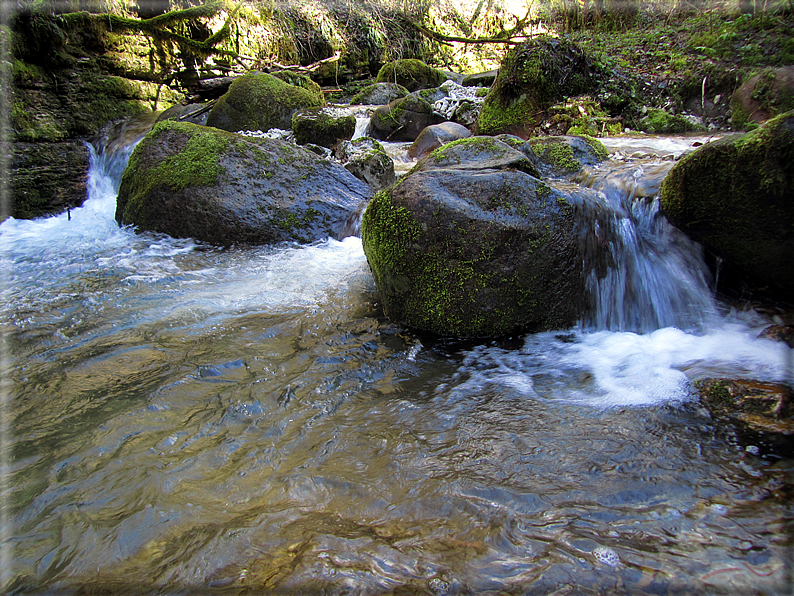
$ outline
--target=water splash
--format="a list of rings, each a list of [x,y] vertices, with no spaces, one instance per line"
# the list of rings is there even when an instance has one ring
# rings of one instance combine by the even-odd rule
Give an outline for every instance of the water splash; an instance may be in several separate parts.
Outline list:
[[[635,163],[616,167],[588,168],[577,179],[578,183],[589,188],[589,206],[580,210],[580,239],[584,255],[589,308],[583,320],[584,328],[595,330],[634,331],[644,333],[671,326],[687,329],[700,329],[716,317],[717,310],[710,284],[710,273],[704,260],[702,248],[676,229],[660,214],[658,194],[661,183],[672,163]]]

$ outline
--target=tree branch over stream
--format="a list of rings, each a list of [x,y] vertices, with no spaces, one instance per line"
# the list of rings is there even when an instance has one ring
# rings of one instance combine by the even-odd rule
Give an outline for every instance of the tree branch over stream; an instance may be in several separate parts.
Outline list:
[[[517,21],[514,27],[507,31],[503,31],[492,37],[483,37],[471,38],[456,36],[445,35],[433,30],[417,22],[410,22],[420,33],[433,40],[442,43],[488,44],[500,44],[517,45],[526,40],[530,36],[522,32],[529,22],[530,12],[528,11],[526,15]]]
[[[204,56],[215,54],[233,57],[239,57],[236,52],[215,47],[230,35],[230,23],[243,3],[241,0],[218,31],[202,42],[169,30],[167,27],[197,18],[214,16],[225,9],[223,2],[213,2],[184,9],[173,10],[157,16],[146,19],[139,19],[110,14],[95,14],[84,12],[62,14],[61,17],[67,25],[85,24],[91,22],[106,28],[110,31],[122,33],[129,32],[147,34],[157,39],[170,41]]]

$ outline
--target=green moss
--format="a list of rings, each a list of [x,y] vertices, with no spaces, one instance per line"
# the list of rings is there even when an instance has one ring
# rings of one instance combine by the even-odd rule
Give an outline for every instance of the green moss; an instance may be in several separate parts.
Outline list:
[[[532,149],[543,161],[561,169],[568,170],[578,170],[580,166],[579,162],[575,159],[572,147],[561,141],[557,140],[553,142],[532,144]]]
[[[446,80],[446,76],[439,70],[429,66],[420,60],[416,59],[403,59],[384,64],[379,71],[374,82],[392,82],[401,85],[410,91],[437,87]]]
[[[225,168],[218,162],[234,137],[217,130],[187,123],[179,123],[168,120],[157,124],[133,153],[123,175],[122,184],[133,190],[127,201],[123,220],[145,223],[143,202],[154,187],[166,187],[176,190],[183,190],[191,186],[212,186],[217,184]],[[139,161],[143,148],[152,143],[158,143],[162,135],[176,135],[184,137],[185,147],[178,153],[167,158],[158,164],[145,167]]]

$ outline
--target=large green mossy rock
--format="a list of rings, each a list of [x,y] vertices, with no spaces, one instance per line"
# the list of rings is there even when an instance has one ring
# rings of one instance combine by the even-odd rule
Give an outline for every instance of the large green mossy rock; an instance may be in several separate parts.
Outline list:
[[[416,59],[401,59],[383,65],[376,76],[375,83],[395,83],[405,88],[410,92],[419,90],[439,87],[443,82],[447,80],[447,76],[440,70],[429,66],[420,60]]]
[[[595,165],[606,160],[608,156],[608,151],[601,142],[594,138],[583,136],[549,136],[530,139],[525,142],[538,157],[540,172],[545,176],[561,177],[577,173],[584,165]]]
[[[757,287],[767,287],[781,298],[791,302],[794,298],[794,110],[768,122],[751,133],[729,136],[701,147],[676,163],[661,186],[661,212],[677,227],[704,246],[707,251],[723,259],[728,269],[755,283]]]
[[[761,123],[775,116],[788,111],[794,109],[794,65],[777,68],[767,68],[747,79],[733,94],[731,98],[731,117],[732,125],[735,130],[749,130],[755,128]]]
[[[368,186],[343,168],[297,146],[279,139],[258,139],[193,124],[162,121],[136,146],[123,175],[117,201],[116,219],[122,224],[133,224],[140,230],[159,232],[176,237],[189,237],[219,245],[243,243],[268,244],[286,241],[308,243],[331,237],[339,239],[351,233],[361,209],[372,194]]]
[[[545,110],[562,97],[580,95],[593,89],[593,68],[591,62],[583,50],[571,42],[562,39],[539,37],[525,42],[510,51],[502,62],[499,74],[486,97],[477,122],[478,134],[496,135],[506,133],[526,138],[540,121]]]
[[[362,242],[386,316],[399,323],[443,336],[466,337],[498,336],[521,330],[543,330],[570,327],[583,312],[584,278],[575,221],[575,207],[567,197],[526,172],[534,167],[525,156],[492,138],[492,149],[484,148],[485,138],[458,140],[434,151],[395,185],[378,193],[366,209],[362,223]],[[478,154],[484,157],[478,167]]]
[[[292,115],[299,109],[324,106],[322,95],[303,87],[293,85],[267,73],[251,72],[240,77],[231,84],[227,93],[220,97],[208,115],[207,126],[213,127],[232,132],[243,131],[269,130],[273,128],[292,130]]]

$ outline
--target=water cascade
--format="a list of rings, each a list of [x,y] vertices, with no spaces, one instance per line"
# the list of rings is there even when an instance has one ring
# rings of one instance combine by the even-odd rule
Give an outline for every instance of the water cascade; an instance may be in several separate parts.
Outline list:
[[[115,593],[343,592],[456,594],[509,592],[784,593],[790,585],[791,458],[776,444],[743,432],[730,421],[712,418],[693,398],[692,381],[711,376],[790,381],[791,348],[756,335],[775,318],[755,311],[737,311],[713,300],[698,250],[665,224],[654,208],[655,189],[669,164],[653,157],[616,162],[585,172],[572,192],[595,193],[612,215],[592,217],[590,290],[594,307],[576,328],[475,345],[419,337],[384,319],[358,238],[298,246],[219,248],[118,227],[114,219],[116,189],[127,150],[92,150],[89,199],[68,215],[32,221],[6,220],[0,227],[3,268],[3,329],[10,370],[2,415],[11,433],[0,446],[5,471],[1,585],[8,594],[96,591]],[[658,139],[665,150],[690,145],[689,139]]]

